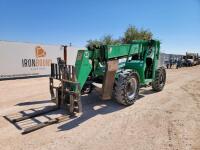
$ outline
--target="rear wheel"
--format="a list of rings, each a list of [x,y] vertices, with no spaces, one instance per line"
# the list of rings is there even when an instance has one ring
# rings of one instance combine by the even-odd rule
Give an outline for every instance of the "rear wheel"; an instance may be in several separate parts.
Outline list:
[[[166,72],[164,67],[160,67],[156,72],[155,75],[155,79],[152,83],[152,89],[157,92],[162,91],[163,87],[164,88],[166,80]]]
[[[120,104],[127,105],[132,105],[138,97],[139,89],[139,82],[137,74],[132,72],[122,72],[124,73],[120,73],[118,79],[117,78],[115,82],[114,93],[114,97]]]

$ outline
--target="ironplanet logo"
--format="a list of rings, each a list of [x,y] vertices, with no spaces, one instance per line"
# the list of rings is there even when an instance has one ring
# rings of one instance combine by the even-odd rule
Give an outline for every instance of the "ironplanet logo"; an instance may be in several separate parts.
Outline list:
[[[46,51],[40,46],[36,46],[35,51],[35,56],[36,58],[31,59],[33,58],[27,59],[22,59],[22,67],[41,67],[50,66],[52,62],[52,59],[48,59],[44,58],[46,57]]]

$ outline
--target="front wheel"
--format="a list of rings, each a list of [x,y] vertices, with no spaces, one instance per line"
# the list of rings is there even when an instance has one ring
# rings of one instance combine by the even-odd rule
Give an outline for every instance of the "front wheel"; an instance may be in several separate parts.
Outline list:
[[[166,79],[166,71],[164,67],[160,67],[156,72],[155,75],[155,79],[152,83],[152,89],[157,92],[162,91],[165,85]]]
[[[81,91],[81,95],[88,94],[90,94],[91,93],[93,89],[93,85],[92,84],[88,84],[86,83],[83,87]]]
[[[139,91],[139,80],[137,74],[132,72],[122,72],[124,73],[120,73],[118,79],[117,78],[115,82],[114,93],[114,97],[120,104],[127,105],[132,105],[138,97]]]

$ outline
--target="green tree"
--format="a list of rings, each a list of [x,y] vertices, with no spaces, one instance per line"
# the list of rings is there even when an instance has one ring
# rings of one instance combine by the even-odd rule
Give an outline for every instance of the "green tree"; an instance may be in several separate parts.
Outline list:
[[[92,40],[88,40],[87,42],[87,46],[86,47],[90,49],[101,46],[102,45],[111,45],[120,44],[121,42],[122,41],[113,39],[111,35],[105,35],[104,37],[98,40],[99,39]]]
[[[140,29],[138,29],[134,26],[130,25],[125,32],[123,37],[122,38],[122,43],[129,43],[134,40],[148,40],[152,39],[153,34],[148,30]]]
[[[105,45],[111,45],[120,44],[121,42],[121,41],[117,39],[113,39],[111,35],[108,35],[104,36],[101,40],[101,42]]]
[[[130,25],[127,29],[122,37],[117,39],[112,39],[114,38],[110,35],[105,35],[103,38],[99,39],[92,40],[88,40],[87,43],[86,47],[89,49],[90,49],[101,46],[102,45],[113,45],[122,43],[126,43],[127,44],[132,42],[130,41],[137,40],[148,40],[152,39],[153,35],[149,30],[146,30],[142,28],[143,29],[139,29],[132,25]]]
[[[86,47],[89,49],[94,49],[92,48],[98,47],[103,44],[102,43],[100,40],[94,39],[96,40],[88,40],[87,43]]]

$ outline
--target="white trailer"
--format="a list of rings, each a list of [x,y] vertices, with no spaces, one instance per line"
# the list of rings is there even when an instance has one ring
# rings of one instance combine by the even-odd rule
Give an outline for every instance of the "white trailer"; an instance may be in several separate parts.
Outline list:
[[[63,57],[63,47],[60,45],[52,45],[38,44],[28,43],[18,42],[0,41],[0,80],[4,79],[8,79],[26,77],[44,76],[48,76],[50,73],[50,67],[52,62],[54,63],[57,61],[57,57]],[[67,63],[71,65],[75,64],[76,55],[79,48],[73,47],[67,47]]]

